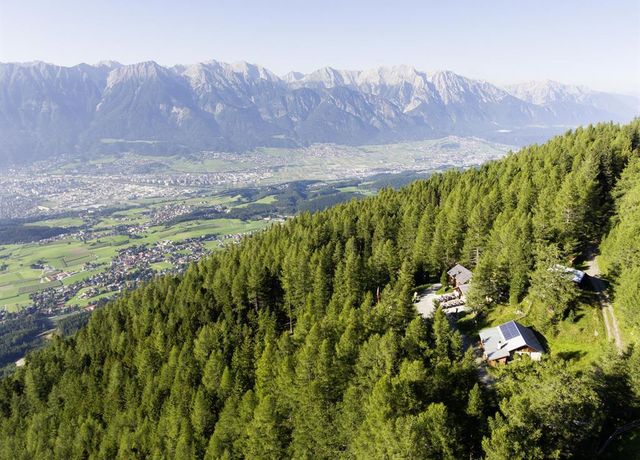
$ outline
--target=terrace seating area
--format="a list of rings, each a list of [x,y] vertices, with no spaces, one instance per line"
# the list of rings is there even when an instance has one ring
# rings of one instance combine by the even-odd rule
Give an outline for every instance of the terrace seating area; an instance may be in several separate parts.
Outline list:
[[[441,303],[441,307],[444,309],[462,306],[466,305],[464,301],[460,299],[454,299],[449,301]]]
[[[438,300],[439,300],[441,304],[447,302],[452,301],[458,299],[458,295],[454,292],[452,293],[444,294],[439,297]]]

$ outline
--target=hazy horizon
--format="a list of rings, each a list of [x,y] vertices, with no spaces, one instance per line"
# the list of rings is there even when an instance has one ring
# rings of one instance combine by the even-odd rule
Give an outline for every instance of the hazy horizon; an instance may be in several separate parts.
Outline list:
[[[381,66],[408,65],[423,71],[451,70],[462,75],[502,85],[535,80],[550,80],[586,86],[596,90],[639,95],[640,88],[640,3],[633,1],[619,1],[607,4],[572,1],[557,3],[546,1],[527,6],[506,1],[490,3],[462,2],[454,6],[408,1],[393,4],[357,1],[345,6],[331,0],[320,5],[290,5],[282,1],[265,4],[253,1],[242,3],[193,1],[188,8],[166,1],[140,1],[133,5],[120,0],[101,4],[89,4],[75,0],[63,0],[54,4],[39,0],[24,3],[4,2],[0,3],[0,62],[43,61],[66,66],[112,60],[127,64],[152,60],[166,66],[216,60],[226,62],[246,61],[264,66],[278,75],[293,71],[308,73],[323,67],[353,70],[364,70]]]

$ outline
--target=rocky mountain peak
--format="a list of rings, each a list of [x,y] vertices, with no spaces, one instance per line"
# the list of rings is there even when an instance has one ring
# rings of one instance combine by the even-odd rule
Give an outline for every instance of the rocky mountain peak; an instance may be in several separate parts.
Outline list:
[[[107,148],[102,138],[134,140],[153,151],[243,150],[261,146],[297,146],[323,142],[347,144],[381,143],[423,139],[451,135],[476,136],[507,143],[540,141],[571,126],[600,121],[627,121],[640,113],[636,99],[550,82],[527,83],[502,89],[488,82],[468,78],[451,71],[423,72],[405,64],[359,71],[324,67],[308,74],[291,72],[281,78],[262,66],[245,62],[230,64],[213,60],[192,65],[164,67],[153,61],[124,65],[113,62],[65,67],[40,62],[0,64],[0,163],[82,151],[98,154]],[[538,137],[505,137],[507,133],[530,132],[532,125],[541,133]],[[118,148],[119,144],[108,144],[110,151]]]

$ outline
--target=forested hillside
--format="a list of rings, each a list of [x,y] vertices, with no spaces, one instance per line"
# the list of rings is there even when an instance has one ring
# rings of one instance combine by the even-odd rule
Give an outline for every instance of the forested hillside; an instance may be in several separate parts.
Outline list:
[[[616,211],[612,221],[612,228],[602,244],[602,255],[600,260],[604,270],[614,283],[615,290],[614,303],[617,312],[621,319],[622,325],[630,340],[636,343],[640,343],[640,159],[636,155],[629,163],[614,191],[616,199]]]
[[[372,199],[350,202],[316,214],[306,214],[254,236],[190,268],[182,278],[161,278],[96,312],[82,331],[28,356],[27,365],[0,382],[0,457],[5,458],[412,458],[485,458],[498,459],[593,458],[602,441],[618,426],[640,416],[639,352],[615,353],[586,369],[575,370],[559,358],[548,357],[540,363],[514,362],[500,372],[495,386],[481,385],[471,352],[464,353],[460,334],[452,329],[440,309],[430,321],[418,316],[411,301],[415,286],[440,278],[442,271],[459,261],[474,269],[471,301],[480,314],[498,304],[517,304],[527,297],[544,306],[537,319],[551,335],[557,323],[571,320],[571,298],[549,303],[544,284],[551,263],[566,263],[602,238],[613,215],[614,226],[604,244],[616,281],[616,302],[632,316],[637,295],[639,242],[635,231],[639,180],[640,121],[627,126],[603,125],[580,129],[474,170],[437,175],[396,192],[385,189]],[[633,243],[635,266],[622,259]]]

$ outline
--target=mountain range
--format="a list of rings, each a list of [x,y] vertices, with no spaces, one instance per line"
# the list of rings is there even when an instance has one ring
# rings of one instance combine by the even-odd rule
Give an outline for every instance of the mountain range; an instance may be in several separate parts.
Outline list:
[[[368,144],[419,140],[450,135],[473,136],[513,144],[523,144],[542,140],[576,125],[600,121],[624,122],[640,114],[640,103],[635,97],[594,91],[551,81],[526,83],[504,87],[462,76],[450,71],[422,72],[408,66],[385,67],[364,71],[346,71],[325,67],[309,74],[293,72],[280,77],[263,67],[245,62],[233,64],[211,61],[192,65],[162,66],[152,61],[128,65],[108,61],[92,65],[82,64],[66,67],[39,62],[25,63],[0,63],[0,164],[18,163],[60,155],[94,155],[134,150],[141,153],[172,154],[204,150],[241,151],[259,147],[293,147],[315,143]]]

